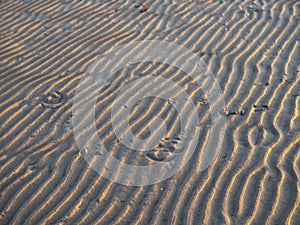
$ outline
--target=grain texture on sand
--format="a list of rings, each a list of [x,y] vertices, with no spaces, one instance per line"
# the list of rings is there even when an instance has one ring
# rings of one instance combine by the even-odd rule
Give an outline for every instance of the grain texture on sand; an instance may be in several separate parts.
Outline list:
[[[299,192],[300,158],[300,2],[295,0],[197,1],[166,0],[162,1],[128,1],[68,0],[40,1],[0,1],[0,204],[0,224],[209,224],[300,224],[300,196]],[[159,184],[142,187],[129,187],[110,182],[91,169],[79,153],[72,130],[72,100],[77,85],[89,66],[98,56],[109,52],[116,46],[140,40],[168,40],[188,48],[202,58],[219,80],[228,108],[219,110],[227,119],[228,128],[219,155],[206,171],[198,171],[202,148],[208,139],[200,139],[194,155],[187,165],[173,177]],[[210,112],[201,89],[193,84],[188,74],[163,64],[146,62],[131,65],[121,70],[110,79],[99,95],[96,108],[96,121],[99,134],[110,151],[121,160],[131,163],[153,163],[160,160],[166,160],[176,149],[169,146],[170,154],[162,156],[138,153],[122,148],[111,131],[110,112],[113,100],[126,84],[145,75],[159,75],[173,80],[186,89],[196,104],[201,120],[203,138],[209,134]],[[132,131],[139,137],[145,137],[154,115],[165,119],[169,128],[168,135],[175,139],[178,135],[176,114],[168,102],[154,98],[148,98],[141,101],[131,112],[130,118]]]

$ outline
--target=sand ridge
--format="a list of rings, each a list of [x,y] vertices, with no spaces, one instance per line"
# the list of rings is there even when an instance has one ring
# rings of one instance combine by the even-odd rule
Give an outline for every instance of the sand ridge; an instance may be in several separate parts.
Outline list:
[[[261,0],[231,1],[188,1],[172,0],[139,2],[129,0],[119,1],[75,0],[33,1],[0,1],[0,4],[0,188],[0,224],[209,224],[299,224],[300,218],[299,194],[300,104],[299,92],[300,88],[300,3],[296,1],[265,1]],[[110,154],[125,162],[140,164],[167,160],[180,149],[175,148],[164,155],[130,151],[120,144],[112,131],[110,112],[113,100],[125,85],[138,78],[148,75],[159,75],[173,80],[187,91],[195,103],[201,122],[201,138],[198,143],[196,152],[186,166],[173,177],[161,183],[143,187],[133,187],[116,184],[105,179],[88,165],[80,154],[75,142],[71,124],[73,102],[76,86],[91,64],[97,59],[117,46],[140,40],[164,40],[182,45],[201,57],[218,79],[224,94],[227,109],[220,109],[220,113],[227,118],[227,131],[219,154],[207,170],[199,172],[199,162],[210,131],[210,110],[202,90],[182,71],[161,63],[146,62],[130,65],[119,71],[106,84],[99,95],[96,107],[96,121],[99,135],[110,149]],[[149,98],[141,101],[130,113],[131,128],[135,134],[141,137],[146,136],[153,116],[163,117],[168,125],[168,139],[164,143],[168,149],[173,149],[170,143],[180,142],[176,113],[167,101]],[[135,87],[137,95],[148,89],[137,82]],[[101,87],[91,86],[95,96]]]

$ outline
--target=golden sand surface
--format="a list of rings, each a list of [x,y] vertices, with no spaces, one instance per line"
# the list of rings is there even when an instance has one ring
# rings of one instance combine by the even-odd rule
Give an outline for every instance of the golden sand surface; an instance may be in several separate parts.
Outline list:
[[[264,225],[300,224],[300,65],[300,0],[222,0],[218,1],[204,0],[149,0],[145,1],[123,0],[38,0],[2,1],[0,3],[0,225],[47,224],[87,225],[96,224],[157,224],[220,225],[224,224],[241,225]],[[95,119],[99,135],[110,153],[122,161],[134,164],[152,164],[171,159],[176,147],[169,145],[169,151],[162,154],[130,151],[121,146],[113,132],[110,118],[113,101],[124,86],[136,79],[148,75],[160,76],[173,80],[187,92],[193,100],[200,118],[201,134],[195,152],[187,164],[172,177],[156,184],[141,186],[122,185],[105,178],[98,172],[91,168],[82,155],[75,141],[72,122],[72,110],[76,88],[92,63],[118,46],[144,40],[161,40],[175,43],[188,49],[202,59],[218,80],[227,106],[217,110],[226,120],[226,132],[218,154],[206,170],[200,172],[201,150],[208,140],[211,125],[210,108],[200,87],[194,84],[187,73],[162,63],[146,62],[130,64],[113,75],[100,90],[96,87],[93,94],[98,95],[95,110]],[[164,141],[176,145],[177,122],[176,114],[168,102],[158,98],[147,98],[140,101],[130,112],[131,130],[140,137],[147,136],[154,116],[162,117],[168,125],[168,135],[174,139]],[[137,91],[132,94],[137,96],[148,87],[137,83]],[[124,55],[119,62],[128,57]]]

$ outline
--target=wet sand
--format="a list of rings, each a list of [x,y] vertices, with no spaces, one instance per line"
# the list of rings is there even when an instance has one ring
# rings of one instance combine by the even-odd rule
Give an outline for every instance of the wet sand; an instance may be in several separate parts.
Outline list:
[[[198,224],[232,224],[236,225],[247,224],[300,224],[300,197],[299,190],[300,166],[300,1],[266,1],[262,0],[230,1],[170,1],[107,1],[87,0],[21,1],[0,1],[0,192],[0,224]],[[122,161],[130,163],[156,163],[172,157],[173,150],[163,156],[152,153],[136,153],[121,147],[115,135],[111,132],[110,113],[113,101],[125,85],[140,77],[153,74],[171,79],[184,88],[194,101],[201,119],[201,136],[194,154],[185,167],[169,179],[154,185],[137,187],[118,184],[104,178],[92,169],[82,156],[76,144],[72,127],[72,107],[76,88],[80,80],[94,61],[117,46],[142,40],[160,40],[172,42],[189,49],[203,60],[219,81],[226,104],[226,109],[219,108],[219,113],[227,119],[227,128],[223,143],[216,158],[205,171],[198,170],[203,148],[207,142],[211,125],[210,110],[202,90],[191,81],[188,74],[165,64],[149,62],[137,63],[128,66],[118,72],[106,83],[98,97],[95,116],[99,135],[110,152]],[[168,143],[177,137],[177,121],[169,102],[154,98],[143,99],[132,111],[130,117],[133,132],[141,137],[146,136],[153,117],[158,115],[168,123]]]

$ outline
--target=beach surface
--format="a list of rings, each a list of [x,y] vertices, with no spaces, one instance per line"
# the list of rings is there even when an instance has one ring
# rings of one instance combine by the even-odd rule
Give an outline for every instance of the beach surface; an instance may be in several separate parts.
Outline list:
[[[119,1],[103,0],[53,0],[41,1],[18,0],[14,1],[0,1],[0,225],[49,224],[71,225],[112,224],[145,224],[220,225],[224,224],[241,225],[264,225],[300,224],[300,33],[300,2],[296,0],[251,0],[239,1],[221,0],[217,1],[151,0],[144,1],[124,0]],[[174,43],[187,49],[201,59],[217,80],[225,103],[225,108],[214,108],[219,116],[226,119],[226,129],[222,141],[215,147],[216,154],[206,169],[201,169],[203,150],[213,134],[211,127],[215,124],[211,115],[214,102],[208,102],[205,91],[185,72],[173,66],[160,62],[140,62],[130,63],[115,73],[99,88],[92,81],[85,91],[97,98],[94,114],[87,110],[86,114],[94,116],[98,134],[109,154],[121,162],[142,166],[170,162],[180,151],[179,147],[185,136],[179,132],[178,112],[172,106],[172,102],[154,96],[142,99],[131,108],[128,120],[133,134],[142,139],[149,136],[149,130],[159,127],[160,123],[152,119],[159,117],[166,122],[167,133],[156,151],[135,151],[124,146],[113,131],[111,112],[119,93],[129,84],[143,77],[159,76],[175,82],[188,94],[194,103],[199,119],[197,126],[200,132],[193,155],[174,175],[154,184],[133,186],[114,181],[104,176],[105,168],[96,171],[84,156],[89,149],[79,149],[76,137],[86,136],[85,129],[74,132],[74,107],[79,108],[85,101],[74,101],[76,89],[83,78],[89,76],[93,63],[113,51],[116,47],[146,40],[155,40]],[[151,85],[137,82],[130,96],[139,96],[154,90]],[[158,173],[150,176],[138,174],[140,180],[154,179],[162,175]],[[120,66],[129,56],[124,54],[116,60],[116,66]],[[138,53],[147,55],[147,49],[138,49]],[[166,92],[170,91],[167,87],[162,89]],[[144,145],[140,148],[145,150],[148,146]],[[105,154],[99,150],[98,155]],[[116,169],[115,174],[122,172]]]

